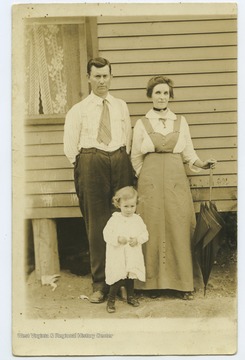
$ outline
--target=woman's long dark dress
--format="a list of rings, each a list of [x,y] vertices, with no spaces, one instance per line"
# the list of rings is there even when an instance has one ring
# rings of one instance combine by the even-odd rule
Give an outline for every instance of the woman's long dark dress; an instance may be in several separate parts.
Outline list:
[[[138,181],[138,191],[140,200],[137,211],[142,217],[147,227],[150,236],[149,240],[143,247],[146,269],[146,282],[136,284],[136,288],[141,289],[173,289],[183,291],[193,291],[193,269],[191,240],[196,223],[193,202],[189,184],[185,171],[181,154],[172,153],[179,137],[180,119],[174,122],[174,131],[164,136],[162,134],[154,132],[148,119],[144,118],[142,121],[154,145],[157,152],[153,153],[148,153],[145,157]]]

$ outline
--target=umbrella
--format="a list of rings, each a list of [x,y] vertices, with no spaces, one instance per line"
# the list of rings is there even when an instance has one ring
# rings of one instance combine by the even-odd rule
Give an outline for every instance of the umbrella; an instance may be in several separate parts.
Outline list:
[[[222,230],[224,226],[224,222],[221,216],[218,212],[215,203],[211,200],[212,182],[212,169],[210,169],[210,197],[209,202],[202,202],[200,208],[200,212],[197,219],[197,222],[193,237],[193,242],[197,261],[200,267],[203,279],[204,287],[204,295],[206,294],[206,290],[212,267],[217,255],[219,248],[220,250],[222,239]]]

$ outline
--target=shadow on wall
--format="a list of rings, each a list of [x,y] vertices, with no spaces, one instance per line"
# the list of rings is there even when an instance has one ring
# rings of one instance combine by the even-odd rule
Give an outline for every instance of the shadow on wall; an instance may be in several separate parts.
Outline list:
[[[238,227],[237,220],[237,212],[228,212],[223,214],[223,218],[225,222],[225,230],[224,228],[225,238],[226,244],[232,249],[237,249],[237,225]]]
[[[60,265],[61,270],[68,270],[72,273],[78,275],[86,275],[90,273],[90,264],[88,246],[88,242],[83,218],[62,218],[56,219],[57,229],[58,246]],[[25,252],[26,256],[25,263],[25,274],[28,276],[31,272],[35,270],[35,265],[34,246],[32,225],[31,220],[26,220],[25,225]]]
[[[25,220],[25,275],[28,276],[31,272],[35,270],[35,266],[34,247],[33,232],[32,228],[32,224],[31,220],[27,219],[29,220]]]
[[[85,275],[90,273],[90,266],[88,246],[88,241],[83,218],[66,218],[62,219],[57,219],[57,227],[58,245],[60,261],[60,265],[61,269],[70,270],[71,273],[79,275]]]

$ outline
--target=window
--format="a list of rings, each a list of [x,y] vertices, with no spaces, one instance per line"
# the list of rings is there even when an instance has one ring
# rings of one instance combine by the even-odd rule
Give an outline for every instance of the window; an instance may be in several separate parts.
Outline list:
[[[95,48],[91,45],[92,34],[91,25],[93,18],[89,19],[72,17],[74,18],[60,18],[31,20],[26,24],[25,31],[25,86],[25,112],[28,118],[49,115],[63,117],[70,108],[88,94],[88,86],[86,76],[86,66],[88,57],[96,55],[90,50]]]

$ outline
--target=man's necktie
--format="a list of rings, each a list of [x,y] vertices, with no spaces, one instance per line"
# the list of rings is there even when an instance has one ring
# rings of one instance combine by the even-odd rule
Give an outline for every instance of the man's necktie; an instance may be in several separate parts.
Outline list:
[[[102,142],[106,145],[108,145],[110,143],[111,139],[111,129],[110,118],[109,109],[107,104],[107,100],[104,99],[103,102],[103,108],[100,120],[99,128],[98,133],[97,140],[100,144]]]

